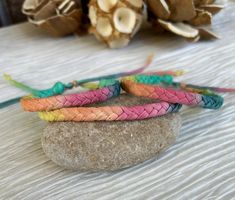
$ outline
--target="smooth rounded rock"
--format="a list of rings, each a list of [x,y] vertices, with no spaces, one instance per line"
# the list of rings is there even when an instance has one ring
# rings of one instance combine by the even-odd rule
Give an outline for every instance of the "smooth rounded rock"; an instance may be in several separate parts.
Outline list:
[[[58,122],[48,123],[42,135],[42,146],[45,153],[52,161],[61,166],[68,169],[72,169],[80,171],[87,171],[91,172],[96,171],[112,171],[132,166],[138,164],[154,157],[166,149],[175,142],[176,138],[179,133],[181,125],[181,121],[180,114],[176,113],[172,113],[161,117],[137,121],[94,122]],[[125,95],[121,95],[121,96],[99,105],[99,106],[108,105],[137,105],[154,102],[154,101]]]

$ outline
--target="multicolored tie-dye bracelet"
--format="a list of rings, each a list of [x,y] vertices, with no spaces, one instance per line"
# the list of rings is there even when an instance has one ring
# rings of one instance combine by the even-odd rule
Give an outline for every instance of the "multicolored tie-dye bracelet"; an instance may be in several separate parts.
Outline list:
[[[174,82],[174,77],[183,74],[179,71],[166,71],[146,73],[142,73],[143,69],[148,65],[137,70],[127,73],[122,73],[100,77],[71,82],[67,84],[57,82],[53,87],[46,90],[37,90],[11,79],[11,77],[6,75],[5,78],[12,84],[31,93],[31,96],[21,98],[21,105],[25,111],[38,112],[41,119],[48,121],[105,121],[128,120],[137,120],[150,118],[160,116],[172,112],[177,112],[183,105],[196,106],[200,106],[204,108],[217,109],[223,105],[223,98],[214,92],[235,92],[235,89],[227,88],[204,87],[182,83]],[[121,88],[126,92],[133,95],[156,99],[158,102],[150,104],[134,106],[130,107],[118,106],[92,107],[84,107],[82,106],[105,101],[113,97],[120,96]],[[78,86],[89,89],[89,91],[73,94],[62,95],[65,90],[71,89]],[[3,107],[9,104],[9,102],[0,103],[0,107]]]
[[[190,92],[185,91],[176,89],[160,87],[160,86],[141,84],[143,83],[136,83],[132,81],[128,80],[123,80],[122,83],[122,88],[128,93],[132,94],[136,96],[146,97],[149,98],[168,102],[173,103],[177,103],[190,106],[200,106],[204,108],[212,109],[216,109],[220,108],[223,104],[223,99],[221,96],[214,94],[202,94]]]
[[[24,97],[20,100],[22,106],[25,111],[35,112],[42,111],[48,111],[63,108],[79,106],[83,106],[95,103],[107,101],[110,98],[119,96],[120,94],[121,89],[120,84],[117,80],[113,84],[100,88],[96,90],[92,90],[84,92],[72,94],[62,95],[58,95],[44,98],[40,98]]]

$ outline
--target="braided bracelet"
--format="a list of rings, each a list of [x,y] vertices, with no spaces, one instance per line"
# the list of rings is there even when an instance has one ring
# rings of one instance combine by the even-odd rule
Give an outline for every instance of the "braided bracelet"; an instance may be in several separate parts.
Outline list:
[[[195,105],[200,106],[204,108],[212,109],[216,109],[220,108],[223,104],[223,98],[220,96],[214,94],[212,95],[204,95],[196,93],[181,91],[183,90],[177,90],[170,88],[164,88],[159,86],[155,86],[137,83],[130,80],[123,79],[122,82],[122,87],[126,92],[137,96],[146,97],[163,101],[166,101],[172,103],[177,103],[186,105],[197,106]]]
[[[120,85],[119,81],[116,81],[112,79],[103,79],[97,84],[87,84],[82,87],[89,87],[97,90],[93,90],[81,93],[76,94],[62,95],[58,95],[50,97],[40,98],[23,97],[20,101],[22,106],[25,111],[35,112],[40,111],[48,111],[57,109],[65,107],[69,107],[82,106],[94,103],[101,102],[105,101],[120,94]],[[171,84],[173,79],[171,75],[163,75],[147,76],[139,74],[139,75],[128,76],[128,79],[134,80],[138,82],[148,81],[148,83],[164,83]]]
[[[119,96],[120,92],[120,83],[117,81],[115,81],[114,84],[98,89],[75,94],[61,95],[54,96],[45,98],[37,98],[25,97],[21,99],[21,104],[24,110],[27,111],[33,112],[42,111],[48,111],[66,107],[69,107],[82,106],[94,103],[103,102],[113,97]]]
[[[79,122],[80,121],[124,121],[137,120],[146,119],[150,118],[164,115],[173,112],[177,112],[181,108],[181,104],[173,104],[165,102],[161,102],[159,103],[155,103],[138,106],[127,107],[123,106],[117,106],[95,107],[84,107],[68,108],[64,108],[48,112],[39,112],[39,116],[42,120],[51,121],[75,121]]]
[[[49,121],[99,121],[103,120],[107,121],[116,120],[132,120],[145,119],[163,115],[171,112],[175,112],[179,110],[183,104],[187,105],[200,106],[204,108],[217,109],[221,107],[223,103],[223,98],[220,96],[215,94],[214,92],[235,92],[235,88],[228,88],[206,87],[174,82],[173,79],[174,76],[182,75],[183,71],[164,71],[139,74],[147,65],[131,72],[121,73],[99,77],[92,78],[70,82],[67,84],[61,82],[57,82],[53,87],[45,90],[38,90],[16,81],[6,74],[5,77],[11,84],[15,86],[31,93],[31,96],[25,97],[21,99],[21,104],[26,111],[43,111],[38,113],[41,119]],[[121,86],[127,93],[133,94],[137,96],[141,96],[159,100],[164,102],[150,104],[139,106],[126,107],[120,106],[92,107],[74,107],[77,106],[82,106],[94,103],[105,101],[112,97],[115,97],[119,95]],[[61,95],[66,90],[71,89],[76,86],[80,86],[92,90],[76,94]],[[18,101],[19,98],[0,103],[0,108],[10,105]],[[122,77],[121,81],[116,80]],[[161,84],[165,87],[160,87]]]

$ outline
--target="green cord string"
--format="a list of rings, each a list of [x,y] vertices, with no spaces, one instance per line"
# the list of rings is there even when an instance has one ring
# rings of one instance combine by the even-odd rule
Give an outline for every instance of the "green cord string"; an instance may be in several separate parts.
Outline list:
[[[71,83],[66,84],[61,82],[56,82],[51,88],[43,90],[38,90],[30,87],[24,84],[12,79],[10,75],[4,74],[4,78],[11,84],[14,86],[23,90],[30,93],[33,97],[40,98],[44,98],[52,96],[57,95],[63,94],[67,89],[72,89],[73,87],[78,85],[79,86],[85,87],[87,83],[92,82],[99,81],[105,79],[116,79],[121,77],[128,76],[135,74],[138,74],[145,70],[148,67],[152,60],[152,56],[150,56],[147,60],[146,64],[144,66],[132,71],[128,72],[124,72],[115,74],[107,75],[99,77],[90,78],[82,80],[77,80]]]
[[[56,82],[51,88],[43,90],[37,90],[26,85],[17,81],[12,79],[10,75],[4,74],[4,78],[12,85],[25,91],[30,93],[33,97],[39,98],[43,98],[56,95],[63,94],[66,89],[70,89],[73,88],[73,84],[71,83],[65,84],[61,82]]]
[[[0,103],[0,109],[7,107],[14,104],[18,103],[22,97],[16,97],[18,98],[11,99],[6,101],[2,103]]]
[[[171,75],[149,75],[139,74],[141,75],[136,75],[132,77],[134,78],[136,82],[146,84],[152,84],[150,85],[156,84],[160,84],[162,83],[171,85],[173,82],[173,76]]]

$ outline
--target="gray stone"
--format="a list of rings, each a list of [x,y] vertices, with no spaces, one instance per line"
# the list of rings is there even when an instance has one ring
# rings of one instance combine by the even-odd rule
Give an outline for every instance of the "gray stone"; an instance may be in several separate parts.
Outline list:
[[[95,122],[60,122],[48,123],[42,135],[42,146],[44,151],[49,158],[57,164],[65,168],[83,171],[111,171],[120,169],[135,165],[157,156],[158,154],[166,149],[175,142],[176,138],[179,133],[181,125],[181,119],[178,113],[170,114],[161,117],[138,121]],[[136,105],[153,102],[152,100],[141,99],[136,97],[131,97],[127,95],[120,95],[122,96],[98,105]]]

